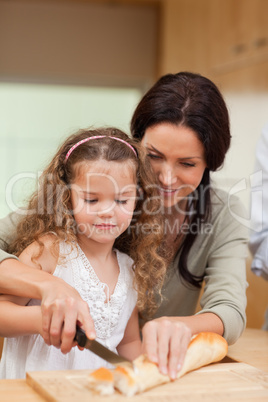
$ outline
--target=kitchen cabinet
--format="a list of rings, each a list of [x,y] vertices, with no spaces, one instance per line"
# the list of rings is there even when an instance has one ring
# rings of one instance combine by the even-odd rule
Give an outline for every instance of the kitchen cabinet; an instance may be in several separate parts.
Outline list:
[[[268,87],[268,0],[163,0],[161,4],[160,43],[160,56],[158,75],[185,70],[198,72],[213,80],[223,90],[239,90],[267,91]]]
[[[210,6],[210,57],[209,64],[213,73],[225,73],[249,66],[257,63],[261,63],[268,60],[268,0],[212,0]]]

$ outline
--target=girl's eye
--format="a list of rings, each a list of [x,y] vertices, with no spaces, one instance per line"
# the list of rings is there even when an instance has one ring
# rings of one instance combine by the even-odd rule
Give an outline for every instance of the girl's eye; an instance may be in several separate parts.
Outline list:
[[[98,200],[96,199],[85,199],[83,200],[87,203],[93,204],[98,202]]]
[[[129,200],[116,200],[115,199],[116,203],[121,204],[127,204],[127,201]]]

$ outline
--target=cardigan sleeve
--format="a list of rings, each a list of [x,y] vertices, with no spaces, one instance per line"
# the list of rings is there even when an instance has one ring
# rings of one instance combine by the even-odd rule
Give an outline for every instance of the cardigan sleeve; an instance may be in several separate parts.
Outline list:
[[[245,218],[245,209],[239,199],[232,195],[229,199],[224,201],[215,218],[213,229],[213,239],[208,256],[204,279],[205,284],[204,291],[200,303],[203,310],[198,313],[210,312],[214,313],[220,317],[224,326],[224,337],[229,344],[233,344],[239,337],[242,333],[246,325],[246,290],[247,286],[246,275],[246,260],[248,253],[247,243],[248,243],[248,231]]]

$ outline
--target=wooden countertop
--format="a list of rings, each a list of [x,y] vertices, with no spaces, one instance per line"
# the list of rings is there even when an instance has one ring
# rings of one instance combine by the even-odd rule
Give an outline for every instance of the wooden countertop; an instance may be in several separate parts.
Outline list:
[[[228,356],[235,360],[246,363],[268,373],[268,331],[253,329],[248,328],[234,345],[229,346],[228,351]]]
[[[246,373],[248,379],[256,377],[256,383],[252,389],[243,390],[241,400],[245,399],[250,402],[250,392],[257,393],[257,401],[266,401],[268,396],[268,377],[266,373],[268,373],[268,331],[264,331],[256,329],[246,329],[244,333],[235,345],[229,346],[228,357],[239,362],[231,364],[233,374],[239,368],[241,368],[241,372]],[[0,398],[1,402],[39,402],[45,400],[24,380],[0,380]],[[194,387],[199,372],[193,372],[181,378],[178,382],[181,386],[180,389],[183,394],[189,383],[193,393],[192,397],[182,394],[179,399],[182,401],[198,401],[200,390],[200,396],[203,401],[212,401],[212,395],[207,392],[206,387],[211,391],[211,381],[209,381],[200,388],[196,389]],[[218,364],[214,366],[213,373],[218,372],[219,384],[219,392],[234,386],[234,380],[226,376],[225,384],[222,384],[222,373],[227,373],[230,365],[228,362]],[[159,397],[159,401],[163,401],[161,394],[165,400],[166,395],[163,394],[165,385],[154,390],[154,398]],[[210,378],[212,371],[210,365],[201,369],[202,371],[201,376],[206,376]],[[221,401],[233,401],[231,394],[220,399],[220,392],[216,400]],[[114,401],[113,397],[106,397],[101,400]],[[137,399],[146,401],[146,395],[144,394]],[[134,402],[136,397],[129,398],[123,398]],[[239,375],[237,378],[237,388],[239,385]],[[212,386],[217,389],[217,381]],[[176,385],[176,382],[170,384],[171,387]],[[173,401],[172,397],[167,400]],[[151,400],[148,394],[147,398]],[[227,374],[230,375],[230,370]]]

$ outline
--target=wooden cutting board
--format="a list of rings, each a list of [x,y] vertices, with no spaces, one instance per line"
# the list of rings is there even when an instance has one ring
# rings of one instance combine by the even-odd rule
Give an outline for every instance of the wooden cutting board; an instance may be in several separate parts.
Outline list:
[[[87,386],[87,377],[90,371],[84,370],[57,371],[43,372],[31,372],[27,373],[27,382],[31,387],[48,401],[67,402],[83,402],[87,401],[102,402],[116,402],[121,400],[137,402],[178,402],[190,401],[194,402],[205,401],[215,402],[220,401],[236,402],[241,401],[268,401],[268,374],[244,363],[233,362],[231,363],[220,363],[211,365],[189,373],[176,381],[162,385],[130,398],[123,396],[117,392],[111,396],[100,396],[93,393]]]

